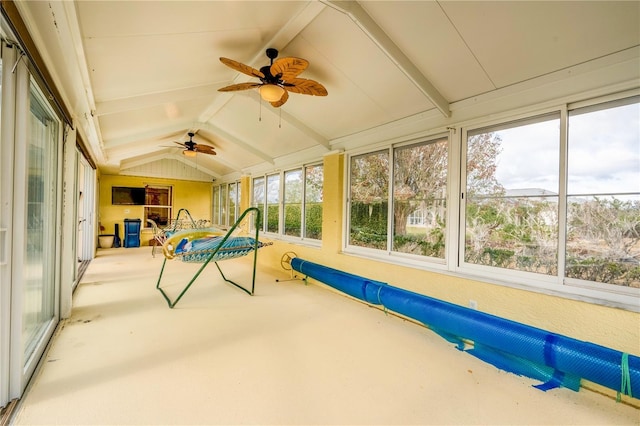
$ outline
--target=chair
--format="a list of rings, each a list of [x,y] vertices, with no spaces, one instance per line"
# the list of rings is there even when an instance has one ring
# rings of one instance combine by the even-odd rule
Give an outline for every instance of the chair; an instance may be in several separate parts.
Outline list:
[[[158,245],[162,247],[167,237],[163,229],[159,228],[157,224],[154,220],[148,219],[147,220],[148,223],[151,224],[152,228],[154,243],[152,246],[152,257],[155,257],[155,250]]]
[[[170,308],[174,307],[195,281],[206,266],[213,261],[224,280],[250,295],[254,295],[257,258],[258,249],[271,244],[258,241],[259,226],[261,222],[260,210],[255,207],[251,207],[244,211],[232,227],[227,231],[216,228],[188,229],[176,232],[167,237],[162,247],[165,256],[156,287],[160,291]],[[167,260],[178,258],[184,262],[201,263],[202,265],[173,302],[160,285]],[[225,276],[217,262],[245,256],[252,252],[254,252],[252,281],[251,288],[247,288],[225,277]],[[251,212],[255,213],[255,237],[232,235],[239,226],[247,214]]]

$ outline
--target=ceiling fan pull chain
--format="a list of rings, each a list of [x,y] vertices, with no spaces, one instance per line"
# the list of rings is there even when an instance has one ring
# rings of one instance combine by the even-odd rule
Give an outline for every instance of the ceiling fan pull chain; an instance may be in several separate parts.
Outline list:
[[[261,122],[262,116],[261,118],[262,106],[262,100],[260,96],[259,98],[259,122]]]
[[[281,128],[282,116],[282,110],[280,107],[279,112],[279,128]]]

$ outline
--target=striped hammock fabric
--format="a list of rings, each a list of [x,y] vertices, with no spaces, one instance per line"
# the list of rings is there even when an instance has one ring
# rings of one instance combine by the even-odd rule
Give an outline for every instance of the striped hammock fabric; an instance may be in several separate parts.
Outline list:
[[[222,242],[224,238],[224,231],[214,228],[207,228],[203,229],[178,232],[166,241],[163,247],[163,251],[166,257],[170,259],[177,257],[184,262],[197,263],[204,263],[214,251],[217,251],[211,261],[217,262],[218,261],[232,259],[244,256],[256,249],[273,244],[256,241],[253,237],[239,236],[229,236],[226,241]]]

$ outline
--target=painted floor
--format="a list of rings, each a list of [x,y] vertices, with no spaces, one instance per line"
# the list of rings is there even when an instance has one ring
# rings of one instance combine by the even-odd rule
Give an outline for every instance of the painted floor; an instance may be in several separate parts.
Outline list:
[[[173,310],[154,287],[163,261],[162,254],[152,258],[150,247],[100,250],[96,259],[91,263],[75,293],[73,313],[58,331],[42,368],[26,394],[12,423],[18,425],[170,425],[203,424],[307,425],[501,425],[640,425],[640,410],[587,390],[556,389],[544,392],[531,387],[538,382],[501,371],[459,350],[430,330],[342,296],[322,286],[295,281],[275,282],[289,277],[288,272],[277,269],[257,272],[256,296],[250,296],[223,281],[214,265],[209,266]],[[167,291],[176,296],[198,265],[170,261],[165,268]],[[219,262],[227,277],[240,282],[251,282],[251,257]]]

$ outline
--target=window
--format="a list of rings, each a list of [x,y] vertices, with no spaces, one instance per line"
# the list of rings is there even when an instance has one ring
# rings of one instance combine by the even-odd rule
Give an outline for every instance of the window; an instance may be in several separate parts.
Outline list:
[[[227,224],[230,226],[234,225],[240,213],[239,211],[240,205],[240,186],[238,182],[234,182],[227,185],[227,198],[229,203],[228,210],[228,217]]]
[[[588,281],[626,287],[640,288],[640,108],[639,98],[632,98],[622,102],[598,105],[570,111],[568,130],[568,164],[565,275],[571,282]]]
[[[461,150],[453,165],[448,152],[448,137],[350,156],[349,160],[346,250],[365,252],[378,257],[385,252],[411,264],[421,259],[443,264],[446,269],[522,285],[625,304],[631,296],[640,295],[640,96],[601,103],[585,102],[541,114],[476,128],[460,129]],[[446,185],[460,175],[460,193],[454,194]],[[447,200],[458,200],[455,213],[447,208]],[[455,170],[454,178],[447,175],[450,170]],[[447,226],[447,221],[455,221],[454,226]]]
[[[348,241],[350,245],[379,249],[387,249],[389,188],[389,151],[381,151],[373,153],[351,157],[350,163],[349,218],[349,230]]]
[[[283,199],[284,205],[284,235],[296,236],[301,237],[302,208],[303,183],[302,174],[302,169],[297,169],[288,171],[284,173],[284,195]]]
[[[447,148],[448,140],[445,138],[434,141],[394,149],[393,212],[394,217],[393,226],[394,233],[393,244],[393,250],[399,252],[439,258],[444,258],[445,250],[445,240],[447,172]]]
[[[559,114],[552,114],[517,122],[468,132],[466,143],[466,175],[464,236],[464,262],[475,264],[553,275],[558,273],[558,211],[560,124]]]
[[[364,247],[398,253],[443,259],[445,255],[447,179],[448,157],[448,138],[445,137],[419,143],[393,148],[393,162],[391,170],[389,164],[390,151],[386,150],[352,157],[350,162],[349,245]],[[394,189],[389,193],[390,178]],[[389,224],[389,215],[393,216]]]
[[[221,186],[218,185],[213,187],[212,206],[212,223],[218,225],[222,224],[221,215]]]
[[[322,236],[323,194],[323,165],[312,165],[305,168],[305,172],[304,213],[304,233],[303,237],[311,239],[321,240]]]
[[[253,191],[252,206],[258,208],[260,212],[260,218],[259,229],[264,230],[265,216],[265,177],[258,177],[253,179],[252,189]]]
[[[221,225],[225,225],[227,224],[228,212],[228,204],[227,206],[228,193],[225,186],[224,185],[220,187],[220,208],[221,206],[220,215],[220,223]]]
[[[172,188],[169,186],[156,186],[146,185],[145,190],[144,223],[147,224],[148,219],[153,220],[159,226],[163,227],[168,225],[172,215]]]
[[[257,207],[262,213],[263,223],[260,229],[267,232],[280,233],[285,236],[303,239],[320,239],[322,234],[323,168],[322,164],[317,164],[294,169],[253,179],[252,194],[252,206]],[[282,209],[280,209],[280,199],[282,199]]]
[[[266,231],[275,233],[279,232],[279,217],[280,211],[279,207],[280,193],[280,174],[267,175],[267,185],[266,202],[267,204],[265,221],[266,225]]]

